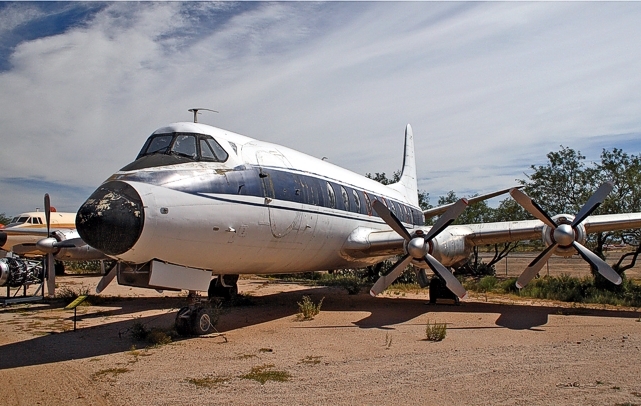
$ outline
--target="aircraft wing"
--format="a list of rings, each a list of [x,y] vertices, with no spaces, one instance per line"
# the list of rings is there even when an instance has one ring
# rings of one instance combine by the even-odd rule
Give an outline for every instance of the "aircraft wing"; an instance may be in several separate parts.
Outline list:
[[[542,230],[544,225],[540,220],[525,220],[527,221],[505,222],[478,224],[473,224],[462,226],[470,229],[470,233],[466,236],[466,240],[473,245],[483,245],[527,240],[534,239],[540,239]],[[594,233],[630,229],[641,228],[641,213],[628,213],[626,214],[594,215],[589,217],[582,223],[587,233]]]
[[[0,230],[0,248],[1,248],[7,251],[13,251],[13,247],[26,244],[35,246],[35,243],[41,239],[47,237],[47,232],[46,228],[7,228]]]
[[[453,246],[458,241],[463,240],[462,248],[469,249],[474,246],[541,239],[544,225],[541,220],[526,220],[520,221],[486,223],[449,226],[443,236],[439,236],[437,243],[439,247]],[[350,236],[343,246],[342,254],[356,259],[387,257],[404,254],[404,239],[392,230],[386,231],[375,230],[367,228],[358,228]],[[587,233],[592,233],[630,229],[641,228],[641,213],[629,213],[627,214],[595,215],[589,217],[582,223]],[[450,262],[447,258],[447,252],[438,255],[446,264]],[[428,232],[431,227],[420,227],[424,232]]]

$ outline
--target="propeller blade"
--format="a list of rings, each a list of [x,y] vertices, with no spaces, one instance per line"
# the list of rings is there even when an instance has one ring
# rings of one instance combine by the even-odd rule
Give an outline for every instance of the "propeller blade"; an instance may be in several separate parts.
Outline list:
[[[45,214],[47,230],[47,236],[50,237],[50,215],[51,211],[50,198],[48,194],[45,194],[44,199]]]
[[[376,212],[385,222],[390,227],[400,235],[407,241],[411,241],[411,237],[409,233],[405,228],[400,221],[381,201],[375,200],[372,205],[372,206]]]
[[[430,240],[437,235],[458,218],[459,215],[468,207],[468,202],[464,197],[455,203],[441,216],[438,219],[432,228],[430,229],[425,238],[426,240]]]
[[[553,244],[549,246],[536,257],[521,274],[516,282],[516,287],[520,289],[524,288],[539,272],[543,266],[553,254],[555,249],[558,244]]]
[[[605,199],[609,193],[613,190],[614,186],[613,182],[609,181],[602,184],[597,190],[588,200],[575,217],[571,224],[573,228],[587,218],[592,212],[598,208]]]
[[[557,224],[550,218],[548,214],[544,212],[540,206],[533,200],[523,192],[515,188],[510,190],[510,195],[527,211],[538,219],[546,224],[551,227],[556,228]]]
[[[46,255],[46,268],[47,274],[46,272],[47,284],[47,290],[49,297],[55,297],[55,269],[54,258],[53,254],[50,253]]]
[[[376,296],[382,292],[394,282],[402,273],[412,260],[412,256],[406,255],[394,264],[391,271],[387,274],[380,277],[372,287],[370,290],[370,295]]]
[[[424,259],[430,267],[434,273],[438,274],[441,278],[445,280],[446,287],[460,298],[465,297],[466,293],[465,289],[462,285],[450,271],[435,258],[429,254],[426,254]]]
[[[584,246],[577,242],[573,242],[573,246],[584,259],[594,267],[597,269],[598,273],[608,280],[616,285],[620,285],[622,283],[622,279],[620,275],[615,272],[610,266],[595,254]]]
[[[99,294],[108,286],[117,274],[118,265],[117,261],[110,269],[101,279],[98,284],[96,288],[96,293]]]

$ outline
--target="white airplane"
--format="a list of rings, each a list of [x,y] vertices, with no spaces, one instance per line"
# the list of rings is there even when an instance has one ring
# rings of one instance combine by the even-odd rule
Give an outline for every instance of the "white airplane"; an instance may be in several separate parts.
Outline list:
[[[424,226],[424,214],[419,207],[412,127],[406,127],[403,168],[399,182],[387,186],[327,162],[293,150],[199,123],[180,122],[158,129],[148,138],[136,159],[106,180],[79,209],[76,220],[77,232],[86,243],[120,262],[102,279],[96,290],[100,293],[116,275],[119,284],[145,288],[208,291],[210,296],[236,294],[239,274],[275,274],[364,267],[397,256],[402,256],[388,274],[379,278],[370,291],[373,296],[380,293],[395,280],[410,263],[419,268],[419,279],[424,287],[427,283],[425,269],[431,269],[457,297],[464,297],[465,290],[448,268],[465,262],[475,245],[542,238],[549,247],[526,269],[517,284],[522,287],[534,276],[552,254],[571,255],[576,251],[615,284],[622,280],[609,266],[583,246],[587,233],[641,227],[641,213],[588,216],[601,202],[612,185],[606,182],[576,216],[561,214],[551,218],[518,189],[511,190],[513,197],[540,220],[462,225],[450,225],[468,204],[465,199],[447,207],[425,212],[430,215],[441,214],[434,226]],[[176,321],[197,334],[208,333],[208,317],[201,305],[193,304],[180,310]]]

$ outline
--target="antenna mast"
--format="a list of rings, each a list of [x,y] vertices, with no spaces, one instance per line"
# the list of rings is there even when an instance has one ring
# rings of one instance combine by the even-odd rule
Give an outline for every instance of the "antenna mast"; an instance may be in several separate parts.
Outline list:
[[[189,112],[193,112],[193,121],[194,123],[198,123],[197,117],[198,113],[198,111],[202,110],[217,113],[219,112],[217,111],[205,108],[193,108],[188,110]]]

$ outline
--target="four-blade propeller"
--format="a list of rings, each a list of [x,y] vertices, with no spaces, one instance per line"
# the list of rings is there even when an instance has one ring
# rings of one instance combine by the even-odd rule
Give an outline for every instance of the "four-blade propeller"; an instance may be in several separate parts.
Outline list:
[[[413,259],[425,261],[435,274],[439,275],[445,282],[448,289],[462,299],[466,294],[465,289],[452,273],[435,258],[429,252],[430,241],[446,228],[450,224],[464,211],[468,204],[467,199],[460,199],[443,214],[426,234],[421,229],[411,235],[401,222],[384,204],[377,200],[373,202],[373,208],[385,222],[389,226],[406,240],[406,254],[393,265],[389,273],[380,277],[369,291],[372,296],[376,296],[382,292],[399,277]]]
[[[570,224],[557,224],[538,204],[519,189],[512,189],[509,194],[526,210],[551,228],[552,244],[534,259],[518,278],[516,286],[521,289],[534,278],[543,266],[554,253],[557,248],[566,248],[573,247],[583,259],[595,268],[606,279],[617,285],[622,282],[622,278],[611,267],[595,254],[576,241],[576,227],[598,208],[613,188],[613,182],[604,182],[588,200]]]

